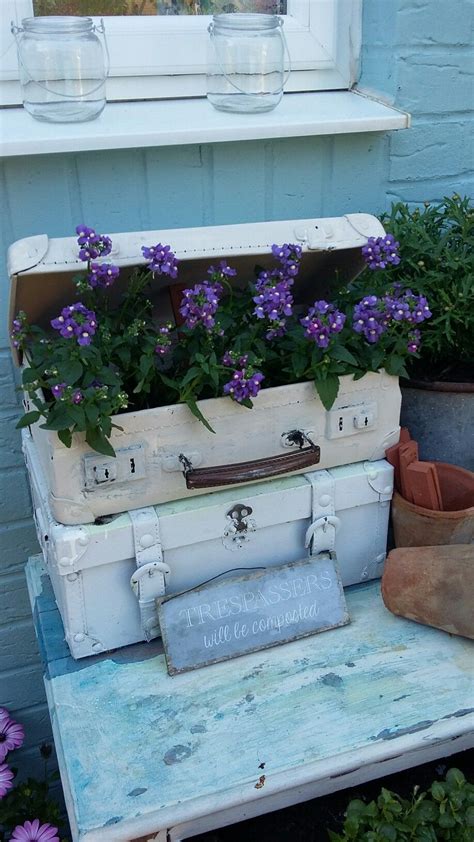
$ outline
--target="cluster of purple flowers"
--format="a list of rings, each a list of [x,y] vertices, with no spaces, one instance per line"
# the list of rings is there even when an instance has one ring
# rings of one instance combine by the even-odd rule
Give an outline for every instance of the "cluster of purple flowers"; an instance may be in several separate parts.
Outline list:
[[[385,332],[390,321],[390,317],[384,304],[377,296],[372,295],[366,297],[356,304],[353,311],[353,328],[355,332],[362,334],[369,343],[374,344],[378,341],[381,335]]]
[[[298,273],[302,250],[300,246],[292,244],[274,245],[272,247],[272,254],[280,263],[281,268],[270,271],[263,271],[259,274],[255,287],[256,295],[253,299],[256,306],[253,312],[257,318],[267,320],[271,323],[266,335],[267,340],[271,340],[284,335],[286,331],[286,319],[293,314],[293,297],[290,290]]]
[[[158,356],[162,357],[166,356],[169,352],[171,348],[172,342],[170,334],[173,325],[169,323],[159,328],[157,340],[157,343],[155,347],[155,352]]]
[[[223,292],[222,284],[218,282],[212,283],[205,281],[190,288],[184,290],[179,312],[185,319],[185,324],[188,328],[192,329],[201,324],[210,333],[215,326],[215,314],[218,308],[220,298]]]
[[[299,265],[302,254],[302,247],[295,244],[284,244],[281,246],[274,244],[272,247],[272,253],[279,261],[287,276],[296,277],[299,271]]]
[[[323,300],[315,302],[313,306],[309,309],[308,314],[299,320],[301,324],[305,329],[305,336],[315,342],[318,347],[325,349],[328,347],[332,336],[340,332],[345,324],[346,316],[338,310],[331,304]]]
[[[78,344],[82,346],[89,345],[97,329],[97,322],[95,313],[87,308],[81,303],[77,303],[63,308],[60,315],[50,322],[52,327],[59,331],[60,335],[65,338],[70,338],[75,337]]]
[[[102,234],[98,235],[93,228],[83,225],[76,226],[76,233],[79,235],[77,241],[80,247],[79,254],[79,258],[83,261],[88,262],[107,255],[112,251],[112,240],[107,236]]]
[[[51,387],[51,392],[56,400],[62,400],[69,399],[74,404],[78,404],[82,402],[85,397],[80,389],[74,389],[70,387],[65,383],[59,383]]]
[[[426,297],[422,295],[416,295],[409,289],[401,293],[399,289],[394,289],[392,293],[387,294],[383,299],[384,303],[391,318],[395,321],[406,321],[411,324],[418,324],[431,317],[432,314],[429,308]]]
[[[23,726],[11,718],[8,710],[0,707],[0,800],[4,798],[13,787],[14,773],[5,761],[8,753],[21,747],[24,741],[24,731]],[[15,827],[10,838],[10,842],[59,842],[58,829],[48,823],[41,824],[39,818],[32,821],[26,821],[22,824]]]
[[[178,271],[177,267],[179,262],[169,245],[163,245],[159,242],[157,245],[148,247],[144,246],[142,248],[143,255],[148,262],[148,267],[151,272],[167,275],[174,280],[177,276]]]
[[[392,289],[390,293],[381,298],[374,295],[368,296],[363,299],[354,307],[353,316],[353,329],[358,333],[362,334],[369,343],[376,344],[391,322],[406,322],[411,325],[416,325],[431,317],[431,312],[426,298],[421,295],[415,295],[411,290],[401,291],[400,287]],[[421,335],[419,330],[413,328],[408,337],[408,352],[413,353],[419,350]]]
[[[218,282],[224,279],[229,277],[233,277],[237,274],[236,270],[230,267],[225,260],[221,260],[218,267],[210,266],[207,273],[211,276],[213,282]]]
[[[399,244],[391,234],[386,234],[382,237],[369,237],[366,245],[362,247],[362,253],[369,268],[373,270],[383,269],[390,265],[399,265],[400,259],[398,252]]]
[[[118,277],[120,272],[119,267],[112,264],[101,264],[93,262],[92,261],[87,278],[89,286],[93,288],[99,287],[104,288],[111,286]]]
[[[11,336],[13,347],[17,348],[21,348],[26,340],[28,332],[26,321],[26,314],[22,311],[20,311],[12,322],[12,327]]]
[[[232,368],[238,365],[238,369],[234,370],[231,380],[224,385],[223,390],[224,395],[228,395],[235,401],[240,403],[245,400],[257,396],[260,390],[262,381],[265,379],[262,373],[254,370],[253,366],[248,366],[248,355],[239,355],[234,352],[226,352],[222,358],[222,362],[224,366]]]

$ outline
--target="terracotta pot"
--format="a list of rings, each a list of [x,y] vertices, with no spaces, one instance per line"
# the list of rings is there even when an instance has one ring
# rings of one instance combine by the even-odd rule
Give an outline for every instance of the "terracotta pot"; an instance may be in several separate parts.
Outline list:
[[[395,491],[392,503],[392,520],[395,543],[396,547],[434,546],[452,544],[468,544],[474,542],[474,473],[459,467],[441,462],[436,462],[444,511],[432,511],[416,505],[406,500]]]

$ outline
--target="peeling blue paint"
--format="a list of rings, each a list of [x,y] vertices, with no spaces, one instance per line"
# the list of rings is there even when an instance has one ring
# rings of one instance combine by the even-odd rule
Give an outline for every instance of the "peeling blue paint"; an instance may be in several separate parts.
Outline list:
[[[176,745],[168,750],[164,756],[163,760],[166,765],[172,765],[176,763],[179,763],[191,756],[194,750],[189,746],[181,745]]]
[[[410,726],[391,729],[385,729],[371,739],[375,740],[391,740],[406,734],[412,734],[422,730],[425,730],[433,725],[433,720],[423,720],[425,721],[418,722]]]
[[[146,792],[148,788],[146,787],[138,787],[128,793],[127,794],[128,797],[136,797]]]
[[[328,686],[335,687],[340,687],[344,683],[342,677],[334,673],[329,673],[319,678],[320,682]]]

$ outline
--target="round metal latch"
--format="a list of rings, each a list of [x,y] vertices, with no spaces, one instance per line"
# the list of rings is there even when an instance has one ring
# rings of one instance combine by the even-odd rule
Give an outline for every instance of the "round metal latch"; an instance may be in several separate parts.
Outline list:
[[[247,505],[238,503],[231,507],[226,514],[227,521],[229,521],[224,531],[223,540],[224,547],[232,551],[240,549],[250,540],[250,534],[256,531],[257,527],[256,521],[250,517],[253,511],[251,507]]]

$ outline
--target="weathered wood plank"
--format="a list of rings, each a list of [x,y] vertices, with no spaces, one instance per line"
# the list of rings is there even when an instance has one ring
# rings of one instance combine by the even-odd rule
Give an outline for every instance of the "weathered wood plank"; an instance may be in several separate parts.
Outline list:
[[[77,663],[63,657],[50,664],[52,676],[47,683],[62,771],[78,827],[76,839],[88,842],[117,842],[228,810],[248,802],[255,813],[258,799],[276,798],[293,789],[292,801],[304,798],[312,783],[406,753],[408,758],[420,748],[465,734],[472,728],[473,643],[396,617],[384,608],[377,581],[345,591],[352,624],[327,633],[209,667],[204,671],[168,677],[165,661],[156,644],[134,646],[116,653]],[[37,558],[29,563],[29,582],[40,575]],[[266,779],[262,788],[255,787],[263,773]]]

